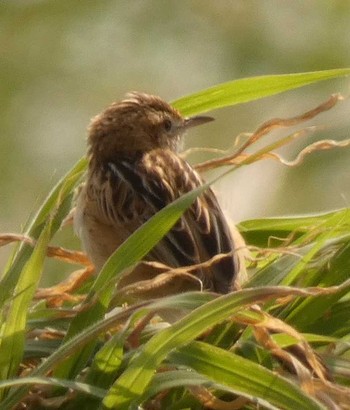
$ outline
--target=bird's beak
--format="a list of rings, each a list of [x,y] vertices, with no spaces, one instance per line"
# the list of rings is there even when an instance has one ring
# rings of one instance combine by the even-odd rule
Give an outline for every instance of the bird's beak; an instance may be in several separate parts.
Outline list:
[[[214,119],[213,117],[205,116],[194,116],[192,117],[186,118],[184,122],[184,128],[186,129],[203,124],[207,123],[208,122],[214,121]]]

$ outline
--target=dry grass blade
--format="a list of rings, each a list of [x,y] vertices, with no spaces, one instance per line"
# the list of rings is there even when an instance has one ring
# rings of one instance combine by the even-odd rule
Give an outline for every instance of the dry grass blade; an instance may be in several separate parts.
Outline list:
[[[316,379],[314,382],[314,386],[317,397],[330,409],[341,409],[348,410],[350,406],[350,388],[343,386],[330,382],[323,383],[322,381]]]
[[[221,166],[234,165],[241,165],[259,160],[272,158],[280,160],[279,155],[269,152],[286,144],[296,139],[309,134],[311,132],[315,131],[316,127],[311,127],[298,131],[287,137],[279,141],[252,155],[245,153],[245,150],[275,129],[291,127],[312,119],[318,115],[333,108],[338,102],[344,100],[344,97],[339,94],[334,94],[327,100],[313,109],[302,114],[294,117],[284,119],[280,118],[271,119],[259,126],[257,130],[233,153],[223,157],[206,161],[196,165],[196,169],[201,172],[217,168]],[[301,155],[301,160],[298,156],[295,166],[299,164],[305,156],[317,150],[321,150],[330,149],[334,147],[341,147],[349,145],[348,141],[338,142],[330,140],[325,140],[311,145],[303,150],[299,155]],[[285,160],[280,159],[283,164]]]
[[[86,266],[90,266],[91,262],[84,252],[78,251],[69,250],[61,247],[48,246],[47,251],[47,256],[66,262]],[[35,246],[36,242],[35,240],[27,236],[22,234],[7,233],[0,235],[0,247],[10,244],[14,242],[20,242],[25,243],[33,247]]]
[[[263,322],[254,324],[254,332],[257,340],[285,363],[293,367],[299,378],[301,385],[305,385],[305,390],[308,390],[307,383],[311,381],[312,374],[318,375],[316,376],[324,381],[328,378],[327,371],[311,347],[300,333],[284,322],[278,319],[272,317],[264,313],[265,318]],[[272,339],[269,331],[283,333],[284,333],[294,338],[298,342],[289,353],[281,348]]]
[[[48,288],[38,288],[35,294],[35,300],[46,299],[49,306],[60,306],[66,301],[80,302],[85,296],[83,295],[73,295],[72,292],[81,286],[94,272],[94,267],[89,259],[84,252],[66,249],[62,247],[48,246],[47,249],[47,256],[67,263],[76,264],[84,266],[84,269],[75,270],[67,279],[56,285]],[[7,234],[0,234],[0,247],[16,242],[21,242],[34,247],[36,243],[34,239],[22,234],[7,233]]]
[[[313,152],[332,149],[335,148],[341,148],[346,147],[350,145],[350,139],[340,141],[330,140],[321,140],[311,144],[304,148],[297,156],[294,160],[290,161],[284,159],[279,155],[275,153],[270,153],[269,156],[271,158],[276,159],[283,164],[291,167],[300,165],[304,161],[305,157]]]
[[[143,261],[137,265],[145,268],[150,267],[150,272],[154,272],[155,276],[151,278],[138,274],[137,270],[125,273],[120,281],[118,285],[118,291],[114,297],[116,298],[126,298],[130,297],[144,299],[148,299],[170,295],[188,291],[203,290],[203,284],[200,278],[196,277],[194,272],[200,268],[204,268],[209,267],[225,258],[230,257],[235,253],[239,253],[242,248],[236,248],[235,250],[228,253],[217,254],[208,260],[200,263],[176,268],[171,267],[155,261]],[[237,290],[240,287],[239,280],[234,285]],[[241,247],[246,249],[246,244]]]

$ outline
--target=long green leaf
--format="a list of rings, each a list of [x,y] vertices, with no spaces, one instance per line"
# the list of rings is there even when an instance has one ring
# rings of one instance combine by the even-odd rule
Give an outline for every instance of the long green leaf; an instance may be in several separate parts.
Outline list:
[[[273,405],[278,409],[320,410],[326,408],[308,394],[304,393],[297,385],[285,379],[279,375],[249,360],[214,346],[199,342],[193,342],[188,345],[171,354],[170,360],[175,362],[175,364],[188,366],[207,378],[212,381],[223,385],[232,389],[236,394],[244,396],[263,406],[267,403]]]
[[[339,69],[311,72],[280,75],[271,75],[245,78],[223,83],[183,98],[177,100],[172,104],[185,115],[191,115],[206,112],[211,110],[236,104],[243,103],[270,96],[307,85],[321,81],[333,79],[350,75],[350,68]]]
[[[280,246],[282,238],[286,238],[292,233],[294,240],[306,233],[322,229],[322,230],[332,228],[335,236],[341,233],[346,233],[350,231],[350,210],[346,208],[335,211],[311,215],[294,217],[287,217],[271,218],[247,220],[238,224],[238,228],[246,240],[251,245],[269,247],[275,245]],[[273,237],[280,238],[281,240],[270,243],[269,239]]]
[[[104,389],[99,388],[95,386],[84,383],[52,378],[44,377],[24,377],[0,382],[0,389],[5,389],[11,387],[15,387],[23,385],[29,386],[32,385],[46,385],[62,387],[80,392],[101,399],[105,396],[106,392]]]
[[[103,405],[109,409],[117,408],[121,410],[128,409],[131,403],[138,403],[152,379],[158,366],[164,359],[170,351],[189,342],[197,337],[210,327],[222,321],[239,310],[245,305],[255,303],[261,298],[277,296],[290,295],[292,291],[292,288],[280,287],[272,288],[249,289],[222,296],[198,308],[168,328],[161,331],[148,341],[139,353],[130,363],[128,367],[111,388],[109,393],[103,401]],[[304,292],[300,290],[300,296]]]
[[[6,320],[3,326],[1,334],[0,355],[0,376],[1,380],[5,380],[16,375],[18,368],[23,356],[25,333],[28,309],[40,278],[46,253],[46,249],[50,238],[51,230],[51,223],[48,223],[40,236],[33,252],[22,271],[14,291],[14,296],[6,313]]]

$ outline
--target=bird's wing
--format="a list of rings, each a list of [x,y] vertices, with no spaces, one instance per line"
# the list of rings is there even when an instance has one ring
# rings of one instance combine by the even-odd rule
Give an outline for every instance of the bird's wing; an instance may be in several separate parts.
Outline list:
[[[100,209],[116,226],[121,225],[140,226],[158,211],[185,193],[190,191],[201,185],[202,181],[199,176],[188,163],[171,151],[161,150],[156,150],[141,156],[138,160],[122,159],[108,163],[109,182],[100,202]],[[209,189],[196,199],[178,222],[164,238],[157,244],[147,257],[148,260],[156,260],[172,267],[189,266],[207,261],[218,254],[229,254],[210,266],[199,268],[195,273],[203,282],[204,287],[218,292],[225,293],[231,289],[234,276],[238,269],[236,258],[232,255],[233,243],[229,228],[227,224],[213,192]]]

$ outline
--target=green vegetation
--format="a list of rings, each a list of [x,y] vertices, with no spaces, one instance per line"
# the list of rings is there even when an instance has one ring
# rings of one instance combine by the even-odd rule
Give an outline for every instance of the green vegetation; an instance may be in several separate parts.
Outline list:
[[[22,237],[0,236],[2,245],[20,239],[1,279],[0,409],[20,408],[20,403],[26,403],[26,408],[95,409],[129,409],[146,408],[176,409],[227,408],[229,401],[232,408],[306,409],[327,409],[334,403],[345,409],[350,407],[350,298],[350,209],[344,209],[321,215],[248,221],[240,223],[239,228],[252,253],[247,263],[248,279],[242,283],[242,290],[222,296],[204,292],[194,292],[121,306],[115,294],[114,285],[125,270],[143,257],[174,224],[184,211],[206,186],[184,196],[162,210],[131,236],[112,256],[96,279],[89,279],[78,288],[61,295],[54,295],[36,290],[41,276],[47,256],[53,253],[49,245],[70,211],[74,190],[80,183],[86,167],[86,159],[81,159],[56,186],[31,221]],[[323,80],[350,75],[350,68],[320,72],[251,78],[223,84],[177,101],[175,105],[186,115],[257,99]],[[292,134],[249,155],[243,149],[262,139],[270,127],[271,123],[262,127],[228,158],[214,166],[232,164],[219,178],[242,166],[266,158],[283,160],[272,151],[302,135],[304,131]],[[339,100],[334,98],[292,122],[298,124],[333,106]],[[310,146],[307,152],[346,146],[349,142],[320,141]],[[158,316],[178,313],[179,320],[168,326]],[[71,260],[76,262],[78,257],[72,253]],[[282,126],[279,119],[273,126]],[[282,121],[284,128],[289,120]]]

